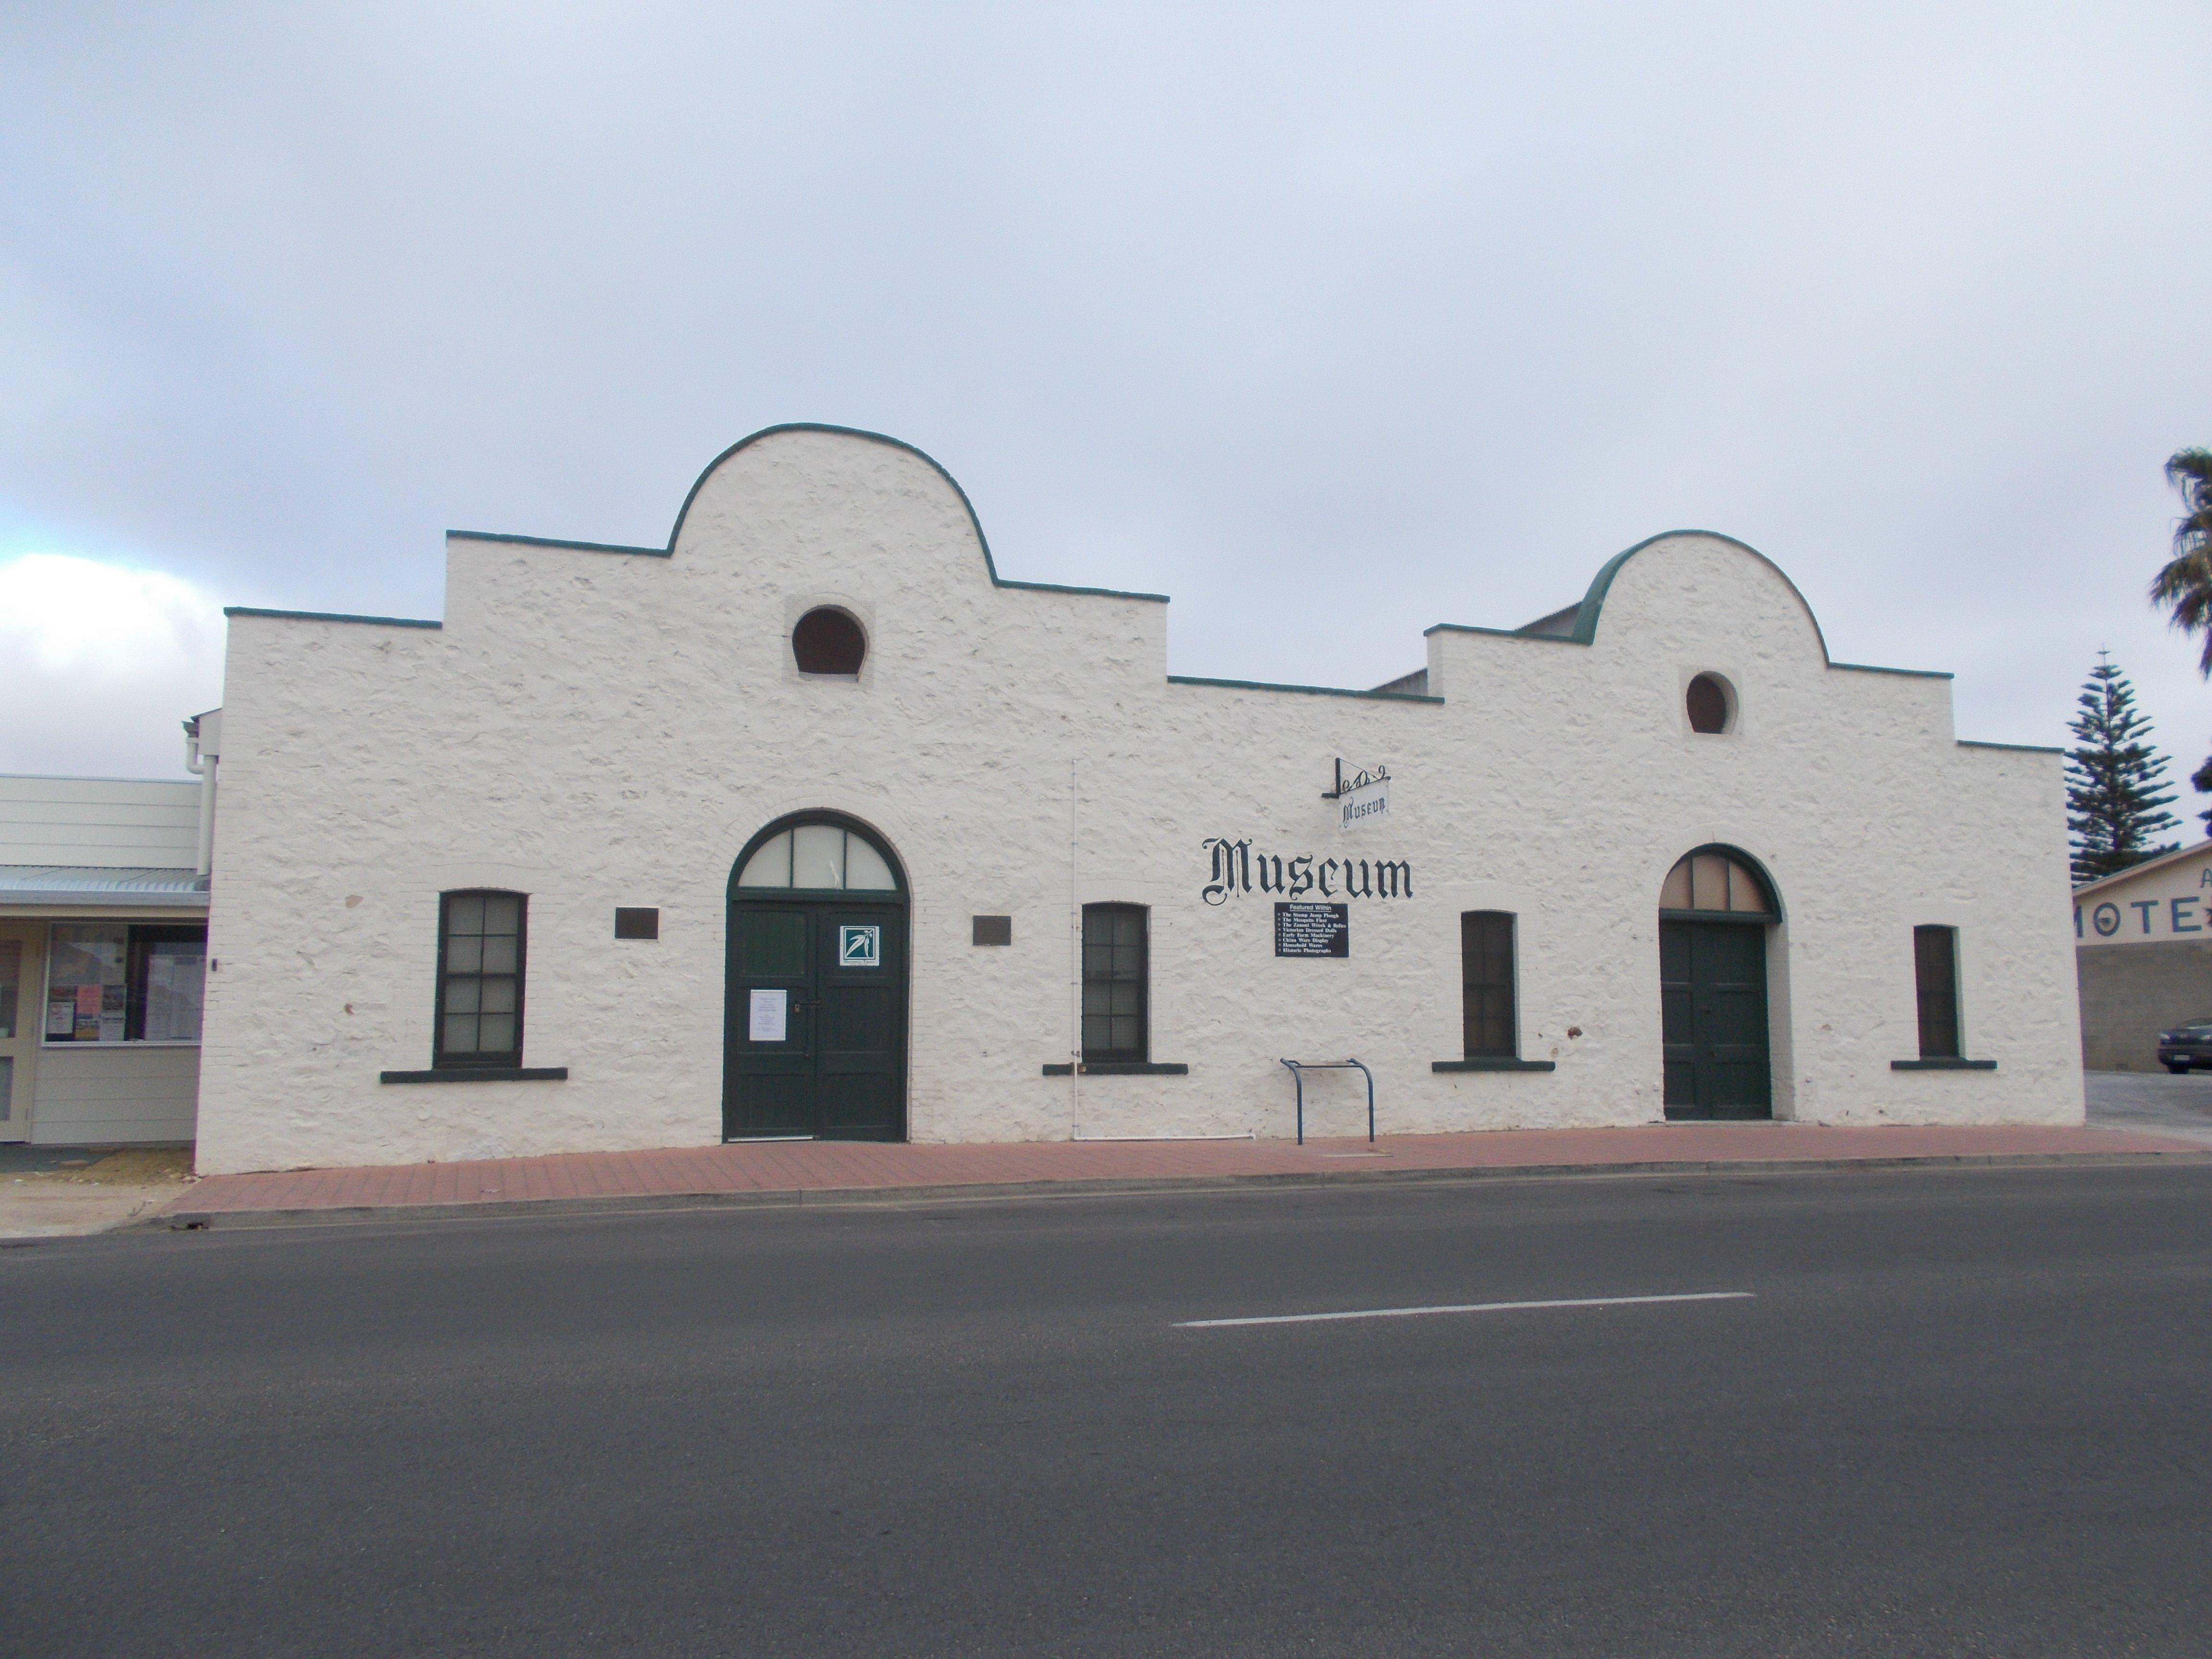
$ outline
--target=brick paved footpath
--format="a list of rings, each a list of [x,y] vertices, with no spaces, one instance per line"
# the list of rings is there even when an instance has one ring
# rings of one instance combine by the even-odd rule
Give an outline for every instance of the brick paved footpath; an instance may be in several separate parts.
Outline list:
[[[204,1217],[238,1220],[307,1212],[552,1203],[562,1208],[615,1203],[801,1201],[949,1193],[993,1188],[1016,1190],[1110,1189],[1480,1175],[1929,1164],[2026,1164],[2093,1159],[2212,1161],[2203,1145],[2155,1135],[2098,1128],[1923,1127],[1838,1127],[1773,1122],[1385,1136],[1371,1149],[1361,1139],[1097,1142],[919,1145],[819,1141],[751,1144],[206,1176],[179,1196],[155,1224]]]

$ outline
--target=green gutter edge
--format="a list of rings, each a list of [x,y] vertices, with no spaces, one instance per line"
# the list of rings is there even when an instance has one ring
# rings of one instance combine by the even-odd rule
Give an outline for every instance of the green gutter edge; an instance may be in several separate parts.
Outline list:
[[[1359,699],[1440,705],[1445,701],[1442,696],[1402,693],[1173,675],[1165,677],[1170,684],[1334,696]]]
[[[340,613],[330,613],[230,605],[222,611],[226,617],[246,617],[350,623],[435,630],[443,629],[441,621]]]
[[[618,555],[665,558],[672,556],[669,550],[495,532],[485,532],[449,529],[446,533],[447,539],[463,539],[555,548]]]
[[[1950,680],[1956,678],[1954,673],[1944,671],[1924,671],[1831,661],[1826,665],[1833,670],[1904,677],[1927,678]]]
[[[1423,630],[1425,638],[1440,632],[1455,632],[1518,640],[1529,642],[1569,645],[1582,643],[1565,635],[1526,634],[1516,629],[1497,629],[1463,624],[1439,623]]]
[[[2063,756],[2068,752],[2063,748],[2038,745],[2030,745],[1972,740],[1958,739],[1955,746],[1981,749]]]

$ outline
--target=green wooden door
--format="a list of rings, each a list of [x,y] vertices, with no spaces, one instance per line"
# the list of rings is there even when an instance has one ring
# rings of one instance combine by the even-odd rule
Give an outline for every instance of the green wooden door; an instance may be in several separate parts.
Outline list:
[[[903,907],[864,901],[733,901],[730,907],[726,1033],[725,1139],[792,1137],[854,1139],[903,1139],[907,945]]]
[[[1759,924],[1663,921],[1660,923],[1665,1115],[1670,1119],[1765,1119],[1771,1115],[1765,975],[1765,928]]]

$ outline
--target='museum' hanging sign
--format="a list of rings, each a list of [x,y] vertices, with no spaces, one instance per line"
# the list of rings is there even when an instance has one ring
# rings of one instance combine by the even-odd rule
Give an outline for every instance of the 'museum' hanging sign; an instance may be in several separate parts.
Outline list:
[[[1338,763],[1338,789],[1332,797],[1339,804],[1340,829],[1348,830],[1374,823],[1388,816],[1390,778],[1387,769],[1378,766],[1372,773],[1363,769],[1354,778],[1344,779],[1340,760]]]
[[[1290,902],[1316,895],[1319,899],[1413,897],[1413,882],[1409,861],[1314,858],[1310,854],[1291,857],[1253,853],[1250,840],[1208,837],[1202,843],[1210,857],[1210,875],[1200,893],[1206,904],[1219,906],[1233,895],[1254,893],[1255,875],[1259,892],[1279,894]]]

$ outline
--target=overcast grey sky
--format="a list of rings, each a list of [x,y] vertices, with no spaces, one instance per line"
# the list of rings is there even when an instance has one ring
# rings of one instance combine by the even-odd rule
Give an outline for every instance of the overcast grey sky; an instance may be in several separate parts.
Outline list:
[[[2178,514],[2160,467],[2175,447],[2212,443],[2212,218],[2203,206],[2212,16],[2203,5],[1201,7],[560,5],[95,6],[0,4],[0,769],[176,774],[176,720],[218,699],[219,603],[436,617],[447,527],[659,544],[700,468],[746,432],[795,419],[875,428],[928,450],[969,490],[1006,575],[1168,592],[1175,672],[1358,686],[1419,666],[1431,623],[1514,626],[1576,598],[1607,556],[1659,530],[1711,527],[1758,545],[1805,590],[1839,659],[1955,671],[1960,736],[2057,744],[2100,645],[2131,674],[2182,776],[2212,749],[2212,692],[2142,597]]]

